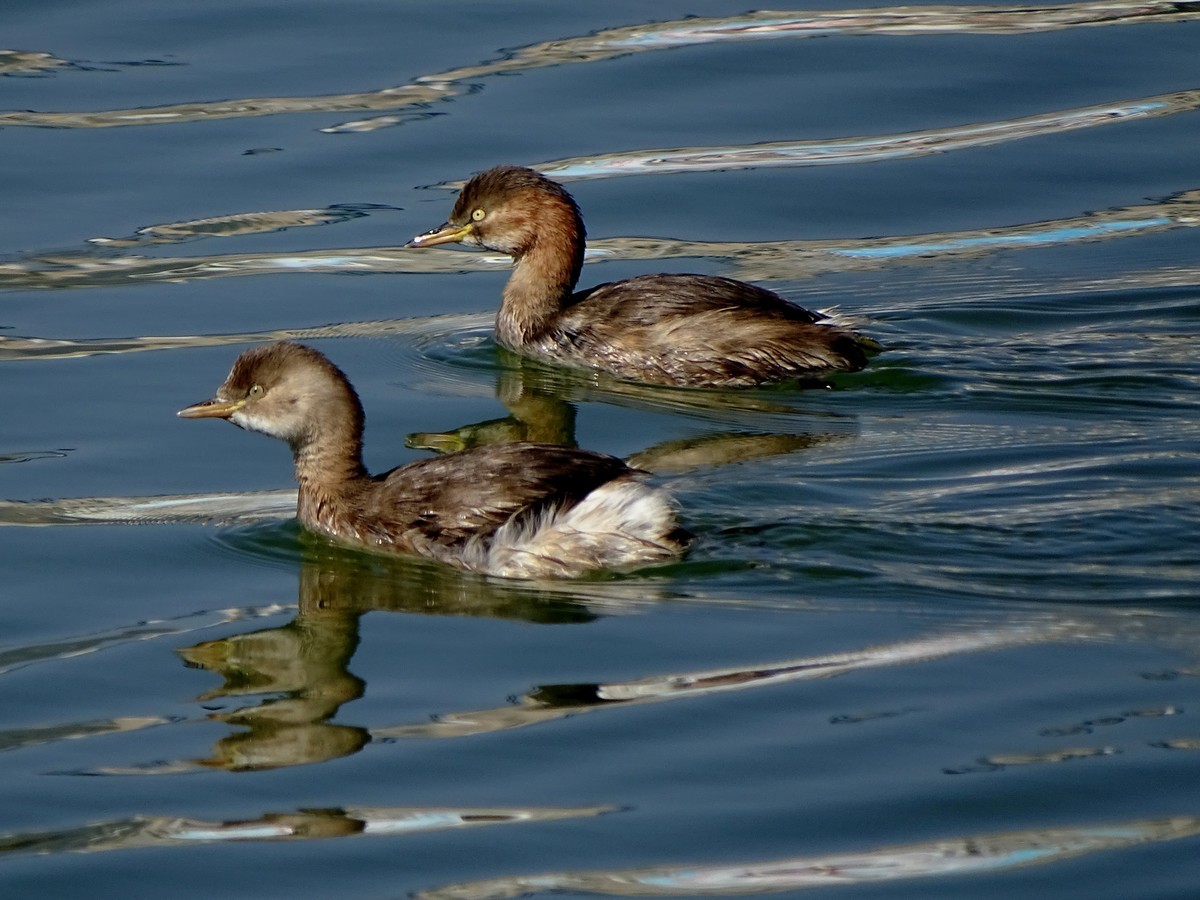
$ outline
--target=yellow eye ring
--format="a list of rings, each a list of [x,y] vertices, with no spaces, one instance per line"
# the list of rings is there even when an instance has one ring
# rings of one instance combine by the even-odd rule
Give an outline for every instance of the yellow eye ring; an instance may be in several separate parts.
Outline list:
[[[471,216],[472,221],[479,222],[483,220],[486,216],[486,211],[481,208],[477,208],[472,211]]]
[[[262,397],[265,388],[258,384],[254,384],[248,392],[248,396],[252,398]]]

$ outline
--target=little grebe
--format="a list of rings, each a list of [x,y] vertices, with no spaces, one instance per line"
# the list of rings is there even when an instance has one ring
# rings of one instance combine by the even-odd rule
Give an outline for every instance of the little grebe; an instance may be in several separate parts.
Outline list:
[[[411,240],[410,248],[462,242],[511,255],[516,266],[504,289],[496,326],[497,341],[515,352],[568,365],[601,370],[625,379],[677,386],[743,387],[787,380],[815,380],[834,372],[862,370],[876,344],[848,329],[822,321],[825,317],[797,306],[768,290],[728,278],[695,274],[652,274],[574,292],[584,259],[585,229],[577,204],[561,185],[526,167],[500,166],[474,176],[461,190],[448,222]]]
[[[570,577],[595,569],[626,568],[673,559],[684,550],[691,536],[676,524],[674,510],[665,493],[642,482],[643,473],[610,456],[582,450],[532,443],[499,444],[414,462],[379,475],[369,475],[362,461],[363,410],[358,396],[342,372],[316,349],[283,341],[249,350],[240,355],[215,398],[179,410],[181,418],[223,418],[246,430],[257,431],[286,441],[292,449],[299,488],[297,517],[305,527],[337,539],[382,550],[424,556],[468,570],[510,577]]]

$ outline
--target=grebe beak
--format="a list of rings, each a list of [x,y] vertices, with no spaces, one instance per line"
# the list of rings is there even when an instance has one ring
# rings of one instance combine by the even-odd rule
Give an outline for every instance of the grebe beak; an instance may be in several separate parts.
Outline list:
[[[224,401],[214,398],[191,405],[177,412],[177,416],[183,418],[206,418],[211,417],[215,418],[228,419],[236,412],[244,406],[246,399],[234,401]]]
[[[449,222],[445,222],[440,226],[413,238],[406,246],[412,248],[420,248],[434,246],[442,244],[461,242],[473,232],[473,223],[469,222],[461,226],[456,226]]]

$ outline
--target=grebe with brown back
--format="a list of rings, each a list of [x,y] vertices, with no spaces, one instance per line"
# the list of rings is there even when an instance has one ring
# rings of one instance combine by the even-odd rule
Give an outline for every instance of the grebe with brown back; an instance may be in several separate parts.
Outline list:
[[[815,382],[833,373],[863,369],[879,344],[763,288],[725,277],[695,274],[653,274],[605,284],[575,292],[584,257],[586,231],[577,202],[561,185],[526,167],[500,166],[471,177],[459,195],[446,223],[413,239],[408,246],[424,248],[458,241],[513,256],[516,265],[503,291],[495,332],[498,343],[520,354],[570,366],[603,371],[623,379],[684,387],[746,387],[790,380]]]
[[[602,569],[627,569],[669,561],[684,552],[692,536],[677,524],[674,508],[664,491],[643,482],[645,474],[608,455],[552,445],[529,443],[498,444],[413,462],[378,475],[369,474],[362,461],[363,408],[346,375],[317,350],[296,343],[282,342],[250,349],[241,354],[214,398],[179,410],[180,418],[224,418],[241,428],[281,439],[291,446],[299,488],[297,516],[303,526],[334,539],[374,549],[431,558],[466,570],[509,577],[536,578],[571,577]]]

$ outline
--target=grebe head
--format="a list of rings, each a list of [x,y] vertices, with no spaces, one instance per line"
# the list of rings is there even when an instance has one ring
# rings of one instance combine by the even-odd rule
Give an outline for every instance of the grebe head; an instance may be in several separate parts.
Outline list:
[[[320,352],[300,344],[279,342],[247,350],[237,358],[230,373],[213,398],[184,408],[176,414],[184,418],[223,418],[244,429],[263,433],[283,440],[296,449],[314,441],[330,424],[346,433],[340,436],[355,442],[361,435],[363,420],[361,403],[344,374]]]
[[[476,175],[469,180],[459,195],[449,219],[440,226],[411,240],[409,247],[426,247],[458,242],[482,247],[520,258],[537,243],[540,232],[549,229],[567,232],[556,240],[566,239],[582,247],[585,236],[582,219],[575,201],[562,186],[529,168],[514,166],[498,166]]]

